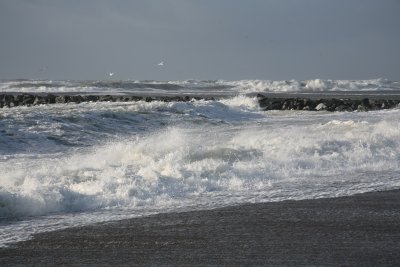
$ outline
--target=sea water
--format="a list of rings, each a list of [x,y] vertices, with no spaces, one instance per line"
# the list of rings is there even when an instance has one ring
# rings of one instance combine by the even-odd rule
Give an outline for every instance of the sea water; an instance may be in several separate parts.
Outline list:
[[[187,102],[130,102],[126,103],[106,102],[72,104],[60,104],[7,108],[0,109],[0,246],[27,239],[36,233],[106,221],[143,216],[155,213],[207,209],[239,204],[342,196],[371,191],[400,188],[400,109],[363,112],[261,111],[254,93],[292,93],[299,94],[328,93],[332,95],[347,93],[375,96],[400,93],[400,83],[381,79],[357,81],[316,80],[305,81],[195,81],[73,81],[5,80],[0,83],[0,92],[65,93],[89,92],[99,94],[188,94],[225,96],[216,100],[194,100]]]

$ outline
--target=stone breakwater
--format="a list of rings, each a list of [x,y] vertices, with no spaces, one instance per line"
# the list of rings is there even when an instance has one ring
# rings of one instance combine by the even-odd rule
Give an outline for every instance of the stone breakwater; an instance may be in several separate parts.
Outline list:
[[[264,110],[299,110],[322,111],[349,111],[347,112],[356,111],[365,111],[387,109],[396,108],[400,107],[400,99],[374,98],[353,99],[347,98],[320,98],[316,99],[308,98],[273,98],[258,94],[257,97],[260,107]]]
[[[377,97],[360,99],[348,98],[337,98],[333,97],[319,98],[289,97],[271,97],[258,94],[257,99],[262,110],[299,110],[322,111],[365,111],[398,108],[400,107],[400,98],[381,98]],[[0,108],[23,106],[32,106],[46,104],[60,104],[71,103],[94,102],[122,102],[143,101],[150,102],[154,101],[173,102],[187,102],[193,100],[215,100],[215,98],[210,96],[147,96],[125,95],[95,95],[87,94],[73,95],[61,94],[57,95],[53,94],[34,94],[25,93],[21,94],[0,94]]]
[[[0,94],[0,108],[8,107],[27,106],[33,106],[45,104],[83,103],[84,102],[124,102],[143,101],[150,102],[154,101],[175,102],[187,102],[193,99],[200,100],[200,99],[207,100],[215,100],[211,97],[203,97],[181,96],[146,96],[124,95],[59,95],[49,94],[45,95],[23,94]]]

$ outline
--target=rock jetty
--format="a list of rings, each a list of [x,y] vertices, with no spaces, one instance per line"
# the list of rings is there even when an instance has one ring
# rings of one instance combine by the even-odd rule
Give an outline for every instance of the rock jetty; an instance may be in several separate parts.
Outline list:
[[[269,110],[298,110],[321,111],[349,111],[365,111],[387,109],[396,108],[400,107],[400,99],[380,98],[348,99],[334,98],[322,98],[318,99],[314,98],[292,97],[272,97],[258,94],[257,99],[261,108],[266,111]],[[21,94],[0,94],[0,108],[8,107],[8,108],[20,106],[32,106],[46,104],[57,104],[91,102],[122,102],[143,101],[150,102],[154,101],[173,102],[187,102],[193,99],[200,100],[215,100],[215,97],[205,96],[150,96],[122,95],[102,95],[80,94],[76,95],[58,94],[36,94],[25,93]]]
[[[372,99],[368,98],[358,99],[351,99],[323,98],[319,99],[305,98],[281,98],[267,97],[258,93],[257,97],[260,107],[264,110],[299,110],[322,111],[349,111],[347,112],[356,111],[364,111],[388,109],[400,107],[400,99],[386,99],[376,98]]]
[[[32,106],[46,104],[57,104],[72,103],[95,102],[124,102],[143,101],[150,102],[154,101],[173,102],[187,102],[196,99],[212,100],[215,98],[209,97],[175,96],[146,96],[124,95],[68,95],[62,94],[58,95],[50,94],[43,95],[27,94],[0,94],[0,108],[7,107],[28,106]]]

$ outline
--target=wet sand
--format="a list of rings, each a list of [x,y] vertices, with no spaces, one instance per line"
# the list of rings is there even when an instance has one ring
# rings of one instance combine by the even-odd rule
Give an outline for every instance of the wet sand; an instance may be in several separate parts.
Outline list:
[[[211,210],[164,214],[51,232],[36,235],[32,240],[21,242],[10,248],[0,249],[0,266],[28,265],[35,266],[81,265],[146,266],[252,266],[256,265],[269,266],[329,265],[336,266],[400,266],[400,190],[393,191],[377,192],[338,198],[254,204],[250,204]]]

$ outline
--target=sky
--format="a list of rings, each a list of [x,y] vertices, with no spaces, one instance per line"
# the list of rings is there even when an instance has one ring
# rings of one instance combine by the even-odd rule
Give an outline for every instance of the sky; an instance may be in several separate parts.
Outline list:
[[[273,80],[304,79],[368,79],[381,78],[400,81],[400,0],[157,0],[0,0],[0,79],[19,78],[65,80],[96,80],[107,79],[110,72],[115,72],[114,78],[124,80],[185,80],[189,79],[210,80],[218,79],[229,80],[256,79]],[[161,61],[165,61],[164,66],[156,65]]]

